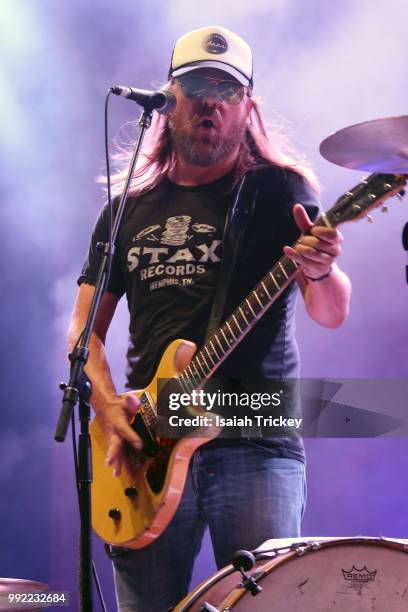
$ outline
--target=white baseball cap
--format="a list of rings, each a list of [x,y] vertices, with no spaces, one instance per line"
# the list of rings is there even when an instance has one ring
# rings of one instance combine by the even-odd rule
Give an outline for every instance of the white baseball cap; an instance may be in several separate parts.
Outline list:
[[[230,74],[241,83],[246,86],[253,87],[253,66],[252,53],[250,47],[241,37],[227,29],[219,26],[207,26],[187,33],[177,41],[173,50],[169,74],[169,78],[178,76],[197,69],[208,67],[220,69]]]

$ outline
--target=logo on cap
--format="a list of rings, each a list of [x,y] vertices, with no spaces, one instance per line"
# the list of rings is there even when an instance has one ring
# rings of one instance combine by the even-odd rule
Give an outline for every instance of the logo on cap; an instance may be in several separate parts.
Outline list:
[[[228,44],[226,40],[222,35],[217,33],[213,33],[206,37],[203,43],[203,47],[206,52],[213,54],[221,54],[225,53],[228,49]]]

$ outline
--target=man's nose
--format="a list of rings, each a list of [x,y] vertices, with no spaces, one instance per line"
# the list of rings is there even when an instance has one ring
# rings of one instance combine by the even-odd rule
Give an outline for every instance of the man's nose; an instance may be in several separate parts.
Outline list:
[[[219,101],[217,87],[214,83],[214,85],[210,85],[206,88],[204,94],[203,92],[202,100],[206,102],[209,102],[213,104]]]
[[[206,94],[200,98],[200,112],[203,114],[211,114],[216,111],[219,105],[219,100],[217,94],[211,95]]]
[[[210,99],[204,98],[206,99],[201,99],[201,102],[198,109],[198,113],[201,115],[210,115],[214,114],[217,109],[218,105],[217,106],[217,101],[218,100],[209,98]]]

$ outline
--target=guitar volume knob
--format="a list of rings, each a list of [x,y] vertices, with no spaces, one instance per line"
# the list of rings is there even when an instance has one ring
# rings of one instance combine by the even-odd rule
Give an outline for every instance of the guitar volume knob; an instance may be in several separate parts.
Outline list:
[[[125,492],[125,495],[131,499],[133,499],[137,497],[138,493],[138,491],[136,487],[132,486],[131,487],[127,487],[124,492]]]
[[[119,509],[115,508],[111,508],[108,513],[108,515],[112,520],[116,521],[120,519],[121,517],[121,513]]]

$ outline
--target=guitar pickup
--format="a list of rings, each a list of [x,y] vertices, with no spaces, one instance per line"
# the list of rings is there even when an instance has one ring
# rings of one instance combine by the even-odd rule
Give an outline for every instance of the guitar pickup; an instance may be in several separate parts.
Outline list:
[[[156,424],[157,419],[152,399],[149,393],[143,393],[139,398],[141,403],[140,410],[136,415],[131,425],[132,429],[139,435],[143,442],[143,454],[150,457],[154,456],[158,453],[159,447],[153,428]]]

